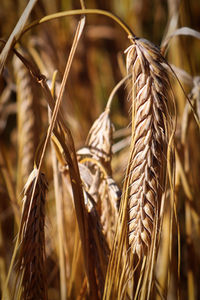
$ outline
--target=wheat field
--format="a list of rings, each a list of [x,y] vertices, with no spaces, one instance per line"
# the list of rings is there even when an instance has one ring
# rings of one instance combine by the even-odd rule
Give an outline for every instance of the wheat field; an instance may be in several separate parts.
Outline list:
[[[0,299],[5,300],[88,300],[185,299],[194,300],[200,298],[200,87],[200,2],[195,0],[117,0],[105,1],[85,0],[23,1],[1,0],[0,16]]]

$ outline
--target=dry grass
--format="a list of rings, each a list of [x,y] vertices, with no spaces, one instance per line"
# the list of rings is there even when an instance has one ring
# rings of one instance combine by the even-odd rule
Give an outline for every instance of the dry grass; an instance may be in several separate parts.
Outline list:
[[[199,8],[195,0],[181,2],[180,7],[177,1],[120,1],[68,1],[30,1],[26,8],[24,1],[15,2],[2,0],[0,69],[1,73],[0,92],[0,197],[0,296],[3,300],[20,299],[63,300],[70,299],[157,299],[198,299],[200,295],[199,279],[200,247],[200,183],[199,179],[200,161],[199,151],[200,105],[199,61],[198,52],[200,35]]]

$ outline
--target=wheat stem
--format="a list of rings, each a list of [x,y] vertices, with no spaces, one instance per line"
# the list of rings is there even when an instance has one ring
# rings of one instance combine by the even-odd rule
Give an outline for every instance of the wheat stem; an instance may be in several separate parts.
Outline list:
[[[63,17],[70,16],[80,15],[84,14],[85,15],[90,14],[94,14],[103,15],[108,17],[112,19],[117,23],[118,23],[121,28],[127,33],[128,37],[135,37],[135,35],[125,22],[123,21],[117,16],[110,12],[102,10],[96,9],[79,9],[77,10],[73,10],[65,11],[53,14],[51,14],[40,19],[35,21],[32,23],[26,26],[21,35],[21,36],[26,32],[32,28],[38,25],[46,22],[52,20]]]
[[[65,70],[60,89],[58,97],[56,101],[54,109],[52,115],[51,122],[48,128],[47,134],[44,143],[40,159],[38,166],[38,171],[40,172],[42,164],[47,147],[49,141],[55,125],[59,110],[61,103],[64,90],[69,73],[73,59],[78,43],[81,34],[83,29],[84,23],[84,19],[82,19],[79,23],[77,28],[73,42],[71,49],[66,66]],[[30,204],[28,215],[29,216],[32,203],[37,183],[38,177],[37,175],[34,185],[31,199]]]
[[[14,45],[18,39],[21,35],[23,29],[32,10],[37,1],[38,0],[30,0],[27,5],[24,11],[18,21],[14,29],[4,47],[0,55],[0,75],[2,71],[8,56],[9,52],[12,47],[13,43]]]
[[[110,110],[111,105],[114,97],[119,88],[132,76],[132,74],[128,74],[128,75],[121,79],[113,89],[111,93],[107,102],[106,109],[109,110]]]

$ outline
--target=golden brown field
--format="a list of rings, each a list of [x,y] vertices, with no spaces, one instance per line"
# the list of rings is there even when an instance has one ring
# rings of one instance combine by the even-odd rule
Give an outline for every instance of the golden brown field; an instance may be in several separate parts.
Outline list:
[[[0,298],[4,300],[71,300],[90,299],[94,300],[147,299],[188,299],[200,299],[200,70],[200,2],[196,0],[98,0],[61,0],[47,1],[1,0],[0,11]]]

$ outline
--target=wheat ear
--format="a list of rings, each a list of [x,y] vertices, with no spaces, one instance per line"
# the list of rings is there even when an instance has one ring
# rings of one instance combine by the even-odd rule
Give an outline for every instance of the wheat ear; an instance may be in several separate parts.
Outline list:
[[[140,258],[149,251],[156,222],[156,218],[159,214],[162,194],[165,189],[166,159],[167,153],[167,147],[169,135],[168,130],[168,104],[170,85],[167,72],[164,64],[164,60],[160,53],[159,49],[148,41],[143,39],[135,39],[133,45],[128,48],[127,59],[127,71],[132,73],[132,102],[133,124],[130,164],[129,168],[127,217],[128,219],[128,240],[131,250]]]

